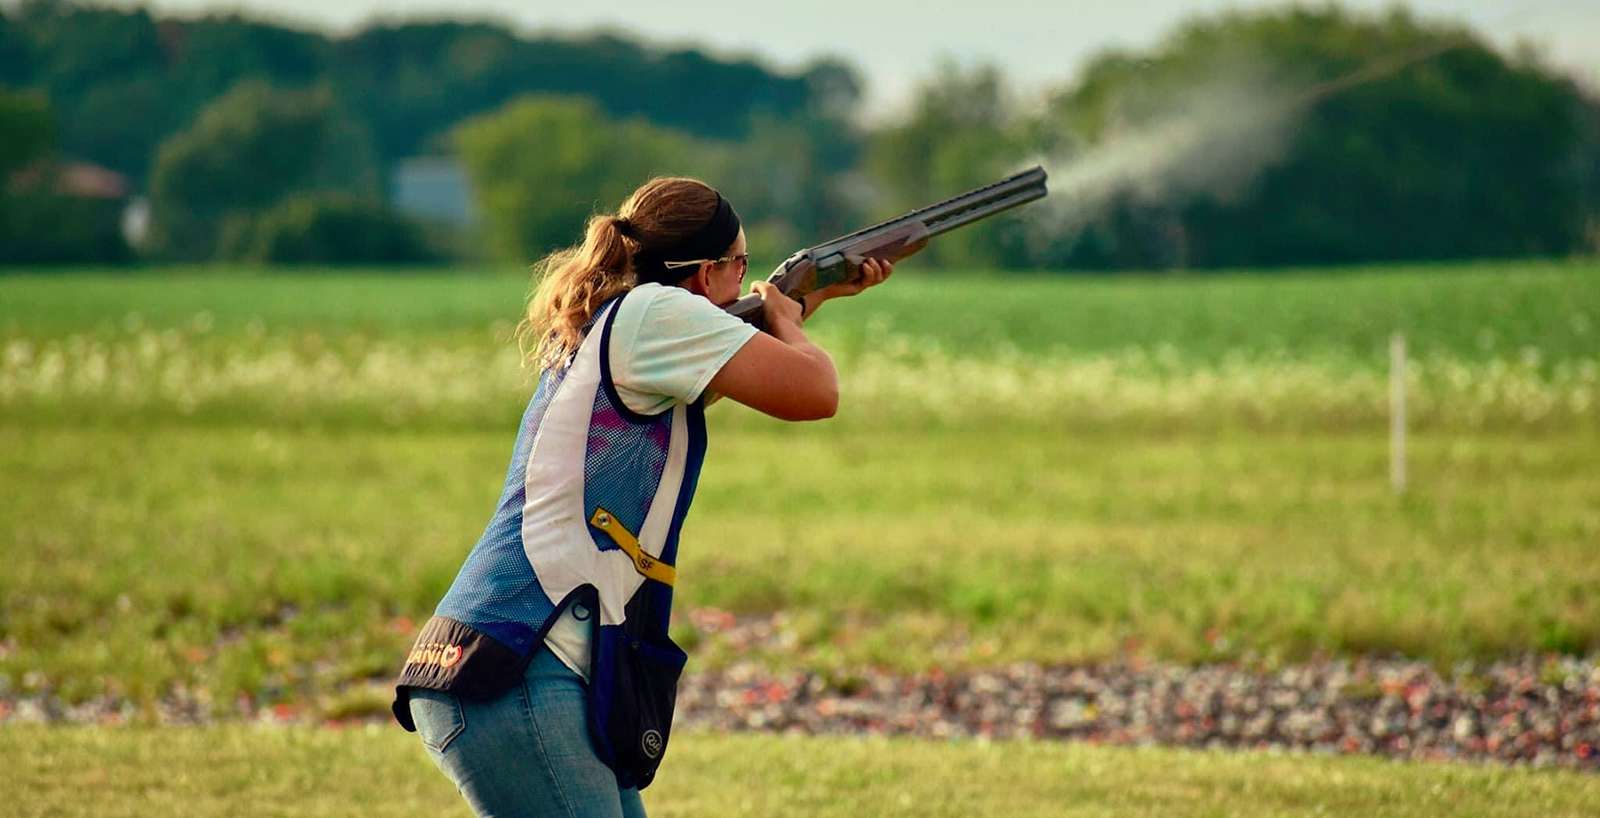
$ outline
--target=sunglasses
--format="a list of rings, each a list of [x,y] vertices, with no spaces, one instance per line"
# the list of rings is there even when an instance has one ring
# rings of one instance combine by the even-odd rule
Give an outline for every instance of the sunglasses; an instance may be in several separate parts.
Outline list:
[[[722,258],[692,258],[687,261],[662,261],[661,266],[672,271],[686,267],[697,267],[707,263],[714,264],[722,264],[731,261],[739,261],[739,272],[743,272],[750,264],[750,253],[739,253],[739,256],[722,256]]]
[[[748,268],[749,253],[710,259],[701,259],[678,261],[663,261],[662,266],[669,270],[695,266],[704,263],[722,264],[731,261],[737,261],[739,274],[741,281]]]

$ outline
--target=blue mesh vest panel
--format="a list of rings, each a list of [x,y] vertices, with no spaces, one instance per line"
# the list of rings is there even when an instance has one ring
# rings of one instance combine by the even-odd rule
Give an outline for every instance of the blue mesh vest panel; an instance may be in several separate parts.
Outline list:
[[[584,503],[586,511],[605,508],[631,532],[639,533],[659,487],[667,459],[672,425],[672,411],[641,421],[628,419],[603,388],[596,391],[584,465]],[[618,548],[604,531],[591,527],[591,532],[601,550]]]
[[[667,503],[672,513],[659,558],[670,565],[676,558],[679,533],[693,495],[705,450],[703,405],[679,406],[655,416],[638,415],[627,408],[616,393],[609,366],[609,337],[618,302],[613,301],[596,312],[606,317],[598,345],[599,377],[588,412],[586,441],[581,463],[572,463],[574,477],[581,468],[582,513],[586,516],[603,507],[638,537],[653,502]],[[571,598],[565,590],[542,585],[523,541],[530,459],[541,426],[570,368],[544,372],[522,418],[503,490],[492,518],[434,614],[468,624],[525,656],[538,647],[558,608],[551,597]],[[631,594],[626,586],[606,592],[630,594],[627,615],[654,632],[665,633],[670,612],[671,586],[647,581]],[[675,497],[658,497],[673,441],[675,414],[683,412],[683,476]],[[618,547],[605,532],[578,521],[572,547],[611,551]],[[542,447],[539,463],[547,467],[563,459],[548,461]],[[561,393],[560,401],[569,402],[581,396]]]
[[[495,512],[477,544],[473,548],[452,585],[436,609],[435,614],[470,624],[524,654],[534,647],[538,629],[555,608],[539,587],[537,578],[523,550],[521,534],[525,489],[524,476],[536,430],[566,370],[546,370],[541,376],[536,391],[524,413],[501,496]]]

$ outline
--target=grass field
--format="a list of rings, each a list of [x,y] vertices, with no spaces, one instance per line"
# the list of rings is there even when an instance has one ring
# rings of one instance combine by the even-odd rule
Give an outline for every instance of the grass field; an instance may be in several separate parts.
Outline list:
[[[1600,484],[1592,467],[1600,460],[1600,266],[1568,264],[1192,278],[1066,279],[902,275],[870,298],[830,305],[813,327],[845,371],[844,408],[834,421],[795,429],[731,405],[713,409],[713,447],[681,559],[683,603],[756,613],[785,610],[791,646],[767,662],[841,668],[864,662],[906,669],[1024,660],[1087,661],[1129,652],[1189,661],[1378,652],[1448,661],[1539,650],[1581,653],[1600,648]],[[148,705],[177,689],[225,715],[241,695],[333,715],[382,705],[350,689],[388,674],[417,622],[428,614],[492,509],[528,383],[504,340],[526,282],[487,275],[93,275],[0,277],[0,461],[10,502],[0,507],[0,536],[12,564],[0,577],[0,689],[80,700],[109,695]],[[1392,327],[1406,327],[1419,363],[1413,382],[1412,492],[1397,498],[1387,489],[1384,350]],[[683,623],[677,633],[706,666],[737,657]]]
[[[1243,275],[1227,277],[1021,278],[906,274],[868,299],[832,304],[813,327],[842,365],[847,403],[831,427],[988,427],[997,421],[1127,432],[1242,426],[1296,431],[1381,426],[1386,405],[1384,371],[1389,333],[1405,331],[1413,354],[1414,420],[1421,428],[1595,427],[1600,304],[1593,265],[1576,264]],[[11,418],[31,423],[254,424],[501,430],[514,425],[529,385],[508,339],[526,284],[519,276],[336,274],[332,275],[209,274],[22,276],[0,279],[0,405]],[[761,428],[765,420],[733,411],[722,425]]]
[[[1532,346],[1548,359],[1592,358],[1600,341],[1600,297],[1593,286],[1600,262],[1572,261],[1255,272],[1246,274],[1082,277],[1035,274],[955,275],[920,271],[914,261],[903,265],[892,286],[874,290],[870,299],[834,302],[809,330],[848,353],[881,330],[975,354],[1009,347],[1035,353],[1062,349],[1078,355],[1170,346],[1187,361],[1216,361],[1236,354],[1286,352],[1299,357],[1335,354],[1380,363],[1389,332],[1406,331],[1422,354],[1448,354],[1472,360],[1515,355]],[[528,280],[511,270],[501,273],[271,272],[201,269],[128,274],[119,271],[0,275],[0,331],[33,338],[114,332],[131,320],[154,329],[185,328],[204,314],[218,335],[247,334],[255,324],[265,331],[312,331],[429,341],[458,332],[479,340],[486,332],[516,321]]]
[[[652,818],[679,816],[977,816],[1164,816],[1317,816],[1322,815],[1564,818],[1589,815],[1600,796],[1600,778],[1576,773],[1293,755],[1236,754],[1025,743],[934,743],[907,741],[685,734],[677,737],[659,780],[642,794]],[[0,806],[0,815],[32,818],[46,816],[379,815],[470,816],[450,784],[430,765],[414,738],[390,729],[329,730],[233,726],[201,729],[0,728],[0,751],[14,783]]]

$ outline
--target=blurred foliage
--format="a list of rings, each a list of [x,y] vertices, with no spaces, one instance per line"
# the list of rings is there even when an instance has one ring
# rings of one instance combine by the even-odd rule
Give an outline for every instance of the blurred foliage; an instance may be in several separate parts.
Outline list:
[[[487,239],[496,255],[513,259],[532,259],[580,239],[589,213],[613,208],[633,189],[653,175],[666,175],[693,163],[696,144],[686,136],[637,120],[613,121],[591,100],[573,97],[528,97],[509,104],[503,110],[467,121],[457,132],[455,142],[486,221]]]
[[[526,93],[587,96],[609,117],[637,118],[705,137],[738,137],[746,133],[752,113],[780,114],[805,108],[812,93],[807,76],[780,76],[749,60],[718,60],[696,50],[658,50],[616,34],[522,39],[501,25],[473,22],[375,24],[349,37],[333,41],[328,73],[344,98],[371,125],[379,143],[379,152],[386,162],[432,149],[430,144],[464,118],[497,108]]]
[[[122,200],[63,195],[49,189],[50,177],[46,177],[42,187],[25,192],[0,194],[0,264],[120,263],[132,260],[132,253],[121,232]]]
[[[322,36],[231,16],[185,21],[155,18],[145,9],[115,9],[51,0],[26,0],[9,12],[0,35],[0,82],[28,84],[48,92],[60,115],[63,152],[95,161],[141,182],[160,142],[186,125],[202,107],[243,79],[258,78],[289,85],[310,83],[321,75],[328,44]]]
[[[0,145],[5,145],[5,150],[0,152],[0,182],[8,183],[13,175],[35,161],[46,157],[53,146],[55,137],[53,116],[47,99],[37,93],[12,91],[0,86]]]
[[[864,136],[851,122],[862,89],[852,66],[825,58],[794,72],[778,74],[750,60],[715,59],[693,49],[660,49],[615,34],[524,38],[497,24],[478,22],[375,23],[348,36],[334,37],[231,16],[163,20],[147,11],[86,6],[60,0],[29,0],[0,13],[0,81],[47,91],[60,112],[63,150],[146,182],[155,202],[151,248],[158,257],[198,260],[213,258],[225,224],[233,224],[231,242],[253,234],[252,216],[290,192],[329,189],[335,180],[312,180],[296,157],[320,144],[354,159],[326,166],[351,168],[360,179],[346,190],[362,198],[382,193],[376,182],[407,156],[453,151],[461,124],[529,95],[583,98],[596,122],[629,122],[606,142],[613,150],[656,157],[617,168],[612,178],[643,181],[645,170],[727,179],[752,229],[777,244],[854,227],[861,184],[851,178]],[[628,190],[611,184],[563,197],[570,210],[541,222],[526,210],[486,214],[493,254],[509,257],[573,241],[559,226],[578,224],[597,202],[612,208]],[[529,132],[516,149],[547,154],[536,188],[548,195],[550,178],[580,186],[593,177],[585,152],[547,151],[540,135]],[[477,191],[478,198],[498,202],[507,197],[503,183],[495,194]],[[440,236],[437,244],[460,244],[457,236]],[[551,164],[566,157],[579,164],[558,168]]]
[[[996,69],[943,67],[915,96],[910,117],[875,134],[870,168],[899,208],[934,201],[1044,156],[1053,166],[1078,171],[1124,161],[1127,178],[1092,206],[1061,200],[1079,191],[1057,188],[1058,202],[1090,213],[1084,224],[1064,219],[1029,237],[1016,220],[1001,219],[941,240],[932,251],[947,264],[1104,269],[1286,265],[1388,260],[1562,255],[1595,250],[1600,198],[1600,106],[1572,82],[1528,55],[1505,58],[1467,29],[1419,21],[1402,10],[1376,17],[1327,8],[1232,13],[1193,20],[1151,51],[1103,53],[1075,81],[1052,94],[1041,113],[1022,114]],[[1181,166],[1152,171],[1184,148],[1178,128],[1192,128],[1201,138],[1259,140],[1246,148],[1201,142]],[[1229,172],[1225,163],[1242,160],[1262,167]],[[1137,157],[1128,142],[1149,141],[1149,155]]]
[[[855,121],[862,88],[854,69],[841,62],[823,59],[814,64],[804,75],[810,92],[808,106],[791,118],[768,115],[755,119],[749,135],[738,142],[737,162],[727,175],[725,186],[738,195],[742,214],[786,223],[797,235],[819,239],[857,229],[868,201],[863,189],[869,185],[858,171],[869,136]]]
[[[966,71],[947,61],[917,90],[910,116],[875,133],[869,163],[874,179],[880,182],[885,192],[881,215],[886,218],[996,180],[1012,170],[1027,149],[1021,139],[1019,118],[999,70],[988,66]],[[1000,217],[940,238],[927,252],[936,262],[956,266],[1014,266],[1025,261],[1017,242],[1020,232],[1014,217]]]
[[[460,121],[528,93],[572,94],[592,97],[610,116],[642,118],[703,136],[742,137],[753,113],[777,115],[805,109],[817,93],[813,74],[835,72],[840,64],[824,61],[798,74],[777,74],[752,61],[713,58],[695,49],[661,49],[615,34],[521,37],[502,25],[484,22],[375,23],[347,36],[334,37],[226,14],[187,19],[154,17],[148,10],[90,6],[64,0],[27,0],[0,12],[0,83],[32,86],[48,92],[62,114],[64,149],[142,180],[158,144],[188,123],[207,104],[244,79],[258,79],[289,88],[324,82],[374,135],[377,156],[384,165],[433,148]]]
[[[1571,80],[1527,57],[1506,58],[1467,29],[1420,21],[1402,10],[1373,18],[1328,8],[1230,14],[1193,21],[1150,53],[1109,53],[1092,62],[1077,83],[1056,95],[1035,133],[1035,145],[1047,149],[1095,144],[1133,126],[1155,123],[1186,95],[1201,93],[1219,76],[1266,78],[1295,120],[1282,156],[1236,189],[1173,190],[1160,197],[1123,195],[1081,234],[1077,246],[1055,248],[1032,260],[1037,264],[1105,267],[1258,266],[1378,260],[1560,255],[1591,249],[1585,235],[1600,203],[1595,191],[1600,144],[1593,103]],[[1354,84],[1349,78],[1372,69],[1371,79]]]
[[[192,127],[161,144],[151,179],[152,221],[150,243],[155,252],[172,258],[202,260],[213,258],[223,226],[271,208],[293,192],[342,191],[359,197],[376,198],[380,188],[369,139],[360,125],[342,114],[328,88],[301,91],[277,89],[262,83],[245,82],[206,108]]]
[[[595,101],[580,97],[528,96],[464,123],[454,135],[454,148],[466,167],[478,211],[483,213],[489,255],[522,262],[579,241],[589,214],[615,210],[633,189],[655,175],[697,176],[718,186],[739,208],[755,257],[776,259],[799,246],[854,228],[863,207],[852,191],[849,167],[855,163],[859,139],[851,127],[821,107],[797,122],[757,116],[748,135],[738,142],[711,140],[635,118],[619,120],[609,116]]]
[[[422,239],[422,231],[410,221],[377,202],[340,193],[296,194],[256,216],[244,216],[229,222],[223,229],[218,256],[225,259],[253,263],[407,264],[433,261],[437,258]]]
[[[56,114],[61,154],[121,171],[155,198],[153,249],[170,259],[212,259],[225,223],[243,237],[247,220],[292,194],[340,189],[360,199],[382,198],[382,180],[410,155],[462,151],[484,221],[482,242],[470,234],[429,237],[431,243],[525,262],[551,248],[572,243],[588,213],[614,207],[633,185],[656,173],[700,176],[739,204],[759,262],[982,184],[1028,163],[1097,174],[1107,151],[1144,166],[1141,178],[1097,193],[1091,204],[1058,172],[1054,204],[1077,207],[1070,220],[1041,219],[1046,206],[988,221],[939,239],[926,260],[949,267],[1117,269],[1301,265],[1386,260],[1565,255],[1600,250],[1600,103],[1528,51],[1501,55],[1470,30],[1397,11],[1376,15],[1323,7],[1242,11],[1192,19],[1152,49],[1101,53],[1071,82],[1024,106],[998,69],[942,64],[914,93],[904,117],[863,126],[860,80],[852,65],[829,57],[783,73],[747,59],[715,59],[697,50],[653,47],[619,34],[525,37],[489,22],[377,22],[340,37],[224,15],[181,20],[60,0],[25,0],[0,12],[0,83],[47,94]],[[1182,149],[1151,138],[1175,123],[1216,133]],[[1151,141],[1135,162],[1125,146]]]
[[[123,200],[73,196],[59,190],[59,169],[55,147],[56,128],[49,102],[37,92],[16,92],[0,87],[0,144],[6,147],[0,154],[0,263],[19,264],[126,260],[131,253],[119,230]],[[0,59],[4,58],[4,46],[0,44]]]

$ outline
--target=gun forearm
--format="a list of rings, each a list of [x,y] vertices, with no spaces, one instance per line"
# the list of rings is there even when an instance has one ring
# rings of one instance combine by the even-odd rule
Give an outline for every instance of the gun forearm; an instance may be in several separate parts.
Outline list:
[[[808,317],[828,296],[810,299],[811,294],[835,285],[855,283],[861,275],[861,265],[871,258],[893,264],[922,250],[932,237],[1046,196],[1046,176],[1042,168],[1035,168],[969,192],[796,253],[788,259],[766,280],[782,292],[804,302]],[[758,296],[746,296],[728,307],[729,312],[763,330],[763,310]]]

